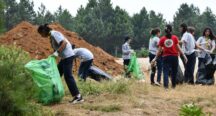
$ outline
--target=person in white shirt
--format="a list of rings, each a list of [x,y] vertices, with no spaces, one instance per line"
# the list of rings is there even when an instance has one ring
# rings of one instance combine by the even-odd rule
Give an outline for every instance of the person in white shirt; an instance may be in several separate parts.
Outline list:
[[[73,50],[75,54],[75,57],[77,57],[81,59],[81,61],[80,66],[78,71],[78,75],[82,80],[86,81],[86,79],[89,73],[89,70],[92,65],[94,57],[92,52],[89,50],[85,48],[75,48],[74,44],[73,47],[74,48],[76,49]]]
[[[64,77],[68,87],[71,94],[74,98],[70,101],[69,102],[74,104],[77,103],[82,102],[84,101],[79,91],[73,76],[72,74],[72,70],[74,55],[75,55],[72,48],[71,43],[65,38],[63,34],[58,31],[53,30],[47,25],[49,24],[43,24],[45,25],[40,25],[37,30],[39,34],[43,37],[49,38],[52,47],[55,51],[53,54],[53,56],[60,57],[61,59],[58,65],[58,69],[61,77],[64,73]]]
[[[182,36],[181,41],[182,45],[182,49],[189,62],[186,63],[184,62],[183,61],[185,69],[184,76],[184,82],[190,84],[194,84],[194,72],[196,61],[196,56],[195,52],[196,42],[194,36],[190,33],[188,32],[188,28],[186,24],[184,24],[184,23],[180,25],[180,29]]]
[[[203,36],[202,36],[198,39],[196,43],[204,49],[202,50],[198,53],[198,61],[199,59],[198,65],[199,69],[198,67],[198,75],[200,70],[201,70],[200,67],[202,63],[207,64],[208,64],[209,58],[209,56],[211,60],[211,58],[210,54],[212,54],[215,49],[215,37],[211,29],[212,28],[206,27],[208,28],[205,28],[203,32]]]
[[[158,50],[158,45],[160,40],[159,35],[160,37],[160,29],[158,28],[156,28],[151,31],[151,36],[149,42],[149,58],[150,64],[151,62],[155,57]],[[162,67],[162,57],[160,57],[162,56],[158,57],[156,62],[157,62],[155,67],[154,65],[151,69],[151,73],[150,76],[151,84],[154,85],[160,86],[161,81]],[[156,71],[156,65],[157,67],[157,80],[155,83],[154,78]]]
[[[122,55],[124,67],[124,69],[126,73],[126,77],[130,77],[130,72],[127,72],[127,68],[129,65],[131,57],[133,51],[130,46],[131,41],[132,39],[131,38],[127,36],[125,39],[124,44],[122,46],[122,51],[123,55]]]

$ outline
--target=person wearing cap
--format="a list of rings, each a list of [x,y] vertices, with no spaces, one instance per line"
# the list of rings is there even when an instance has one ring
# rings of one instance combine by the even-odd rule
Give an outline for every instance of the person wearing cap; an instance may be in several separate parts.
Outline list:
[[[39,34],[43,37],[51,39],[50,40],[50,42],[52,47],[55,51],[53,54],[53,56],[62,58],[58,64],[58,69],[61,77],[64,73],[64,77],[67,85],[71,94],[74,98],[70,101],[69,102],[74,104],[77,103],[82,102],[84,101],[79,91],[74,78],[72,74],[72,70],[74,55],[75,55],[70,42],[64,36],[61,32],[53,30],[47,25],[49,24],[44,24],[46,25],[40,25],[37,30]]]

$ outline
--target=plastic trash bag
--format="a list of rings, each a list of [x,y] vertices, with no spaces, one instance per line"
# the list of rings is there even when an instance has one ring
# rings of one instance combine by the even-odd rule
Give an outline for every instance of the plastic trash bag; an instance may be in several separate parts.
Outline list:
[[[49,104],[55,102],[60,102],[64,95],[64,89],[60,76],[57,66],[55,57],[51,56],[50,55],[47,59],[37,60],[33,60],[26,64],[25,67],[31,72],[32,76],[32,77],[38,88],[38,101],[44,104]]]
[[[142,80],[140,79],[144,79],[144,74],[141,72],[140,67],[137,60],[136,53],[133,53],[131,58],[130,61],[129,65],[127,69],[128,72],[132,72],[133,76],[136,78]]]
[[[93,79],[97,81],[106,80],[112,80],[113,77],[108,74],[102,70],[95,66],[91,66],[89,70],[89,75],[88,76]]]
[[[206,62],[203,62],[201,63],[199,69],[198,67],[198,71],[196,77],[196,84],[211,85],[213,85],[215,81],[214,76],[214,72],[215,74],[216,67],[215,63],[214,63],[215,59],[216,58],[214,54],[209,55],[211,56],[211,59],[214,59],[214,60],[210,60],[212,61],[206,65]],[[205,58],[207,58],[206,56]],[[207,59],[206,60],[207,62]]]

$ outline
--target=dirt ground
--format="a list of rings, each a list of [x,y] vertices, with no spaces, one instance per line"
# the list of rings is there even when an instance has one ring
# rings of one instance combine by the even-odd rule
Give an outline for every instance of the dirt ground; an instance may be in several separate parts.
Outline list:
[[[167,91],[162,88],[164,87],[159,87],[150,85],[148,68],[149,66],[148,59],[139,59],[142,69],[145,73],[146,82],[145,83],[137,81],[131,81],[130,86],[131,92],[126,94],[109,94],[105,93],[97,95],[84,96],[85,102],[81,104],[72,105],[67,102],[72,99],[68,92],[66,92],[66,96],[62,102],[62,103],[51,106],[49,106],[54,113],[58,116],[178,116],[180,109],[183,104],[194,103],[199,106],[202,107],[204,112],[210,112],[213,116],[216,115],[216,85],[211,86],[207,86],[195,85],[197,86],[189,85],[180,85],[175,89],[170,89]],[[104,108],[114,107],[118,109],[117,111],[110,111],[110,112],[98,110],[97,106],[98,107],[106,107]],[[121,64],[122,60],[120,59],[117,61]]]

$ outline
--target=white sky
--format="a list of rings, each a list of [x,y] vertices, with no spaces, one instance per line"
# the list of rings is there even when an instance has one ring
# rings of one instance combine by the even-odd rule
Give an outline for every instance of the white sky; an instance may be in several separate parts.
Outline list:
[[[148,11],[153,10],[157,13],[162,13],[164,17],[167,21],[172,21],[175,13],[180,6],[180,4],[185,3],[192,4],[192,3],[200,9],[201,13],[205,10],[207,6],[210,7],[214,14],[216,14],[216,0],[111,0],[112,3],[114,7],[117,5],[126,10],[129,14],[131,16],[136,13],[139,13],[142,8],[145,7]],[[88,2],[88,0],[33,0],[35,5],[35,9],[36,11],[42,2],[46,7],[49,10],[53,13],[54,12],[55,12],[60,5],[65,9],[68,9],[73,16],[75,16],[77,12],[77,10],[81,5],[86,6],[86,5]]]

